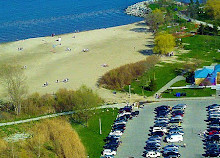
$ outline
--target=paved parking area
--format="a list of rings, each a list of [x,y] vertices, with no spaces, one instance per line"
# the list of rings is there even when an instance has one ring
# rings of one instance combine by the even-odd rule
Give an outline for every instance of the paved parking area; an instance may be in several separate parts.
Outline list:
[[[131,120],[127,123],[127,127],[122,137],[122,145],[118,148],[118,152],[116,158],[142,158],[142,154],[144,150],[145,142],[149,136],[148,137],[150,127],[154,125],[154,118],[155,114],[153,112],[155,107],[161,105],[168,105],[172,106],[177,104],[184,103],[188,105],[187,109],[185,110],[184,121],[182,124],[184,132],[185,132],[184,137],[184,142],[186,145],[186,147],[179,150],[182,158],[200,158],[204,152],[203,148],[202,139],[198,135],[198,133],[206,129],[206,122],[204,121],[207,117],[207,112],[205,107],[211,104],[216,103],[220,104],[220,100],[213,99],[209,100],[195,100],[173,101],[166,101],[155,103],[147,104],[144,108],[140,110],[140,113],[138,117]]]

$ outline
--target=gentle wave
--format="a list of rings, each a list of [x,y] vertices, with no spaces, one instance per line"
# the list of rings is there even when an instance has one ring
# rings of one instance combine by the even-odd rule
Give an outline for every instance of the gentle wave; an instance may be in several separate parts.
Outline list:
[[[96,16],[108,14],[117,14],[121,12],[121,10],[111,9],[103,11],[89,12],[91,13],[84,13],[76,15],[71,15],[55,17],[48,18],[42,19],[35,19],[24,21],[7,22],[0,25],[0,28],[8,27],[21,26],[21,25],[23,26],[28,25],[26,26],[32,25],[47,24],[52,22],[56,22],[60,20],[68,20],[83,19],[81,18]]]

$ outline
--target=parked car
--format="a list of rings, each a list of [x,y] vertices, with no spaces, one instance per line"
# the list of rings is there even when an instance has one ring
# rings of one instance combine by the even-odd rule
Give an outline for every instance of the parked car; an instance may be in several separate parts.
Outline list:
[[[165,138],[166,142],[171,143],[169,142],[173,143],[178,142],[182,142],[183,140],[183,136],[179,134],[171,134],[173,135],[169,135]]]
[[[175,152],[166,152],[168,153],[163,153],[164,158],[179,158],[181,155],[179,153]]]
[[[179,115],[178,115],[171,117],[170,122],[171,123],[180,123],[178,122],[182,123],[183,121],[183,117]]]
[[[112,155],[105,155],[104,158],[114,158],[114,156]]]
[[[116,155],[116,151],[109,149],[104,149],[102,154],[103,156],[108,155]]]
[[[168,145],[162,148],[165,150],[172,148],[173,150],[173,148],[178,150],[179,148],[179,146],[178,145],[170,144],[172,145]]]
[[[178,129],[170,129],[168,132],[168,134],[172,135],[173,134],[177,134],[184,135],[184,132],[182,130]]]
[[[154,150],[150,151],[146,151],[146,153],[145,157],[148,158],[156,158],[161,156],[160,152],[156,151],[152,151]]]
[[[161,141],[162,140],[156,139],[149,139],[145,142],[148,143],[159,143],[160,145]]]
[[[115,131],[110,132],[109,136],[110,134],[110,136],[113,135],[120,136],[124,133],[118,130],[117,130]]]
[[[167,133],[167,128],[165,127],[153,127],[153,128],[152,132],[163,131],[161,132]]]
[[[161,105],[163,106],[156,107],[155,110],[156,111],[166,110],[170,110],[171,109],[170,106],[166,105]]]

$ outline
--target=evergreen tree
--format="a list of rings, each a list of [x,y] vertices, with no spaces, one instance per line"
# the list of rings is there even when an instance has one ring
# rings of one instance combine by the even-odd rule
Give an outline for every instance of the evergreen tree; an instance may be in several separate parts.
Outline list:
[[[205,28],[203,24],[200,24],[200,26],[198,30],[197,31],[198,34],[203,35],[204,34],[204,30]]]

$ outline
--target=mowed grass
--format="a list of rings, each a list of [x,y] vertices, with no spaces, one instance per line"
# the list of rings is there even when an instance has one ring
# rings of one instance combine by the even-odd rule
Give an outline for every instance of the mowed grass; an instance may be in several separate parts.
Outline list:
[[[181,54],[178,59],[186,61],[190,58],[193,58],[202,60],[204,63],[204,65],[208,65],[212,63],[220,63],[220,54],[218,51],[219,48],[220,50],[220,36],[215,36],[201,35],[197,35],[195,36],[184,38],[182,40],[183,43],[188,43],[184,47],[185,50],[190,50],[190,52],[188,53]]]
[[[182,81],[179,81],[173,84],[171,87],[180,87],[185,86],[190,84],[188,83],[184,80],[180,80]]]
[[[176,93],[186,93],[186,96],[181,96],[181,98],[188,97],[208,97],[216,94],[216,90],[212,90],[211,88],[205,88],[201,89],[177,89],[171,90],[171,91],[170,93],[167,89],[166,93],[163,93],[162,96],[164,98],[178,98],[174,95],[176,95]]]
[[[143,76],[139,77],[137,81],[135,79],[131,84],[131,92],[134,93],[145,96],[151,96],[155,93],[166,84],[175,77],[177,76],[176,72],[175,71],[176,69],[179,65],[179,63],[171,64],[173,63],[159,63],[161,64],[157,66],[150,70],[150,71],[146,73],[145,72]],[[142,86],[146,86],[149,82],[150,79],[154,79],[155,77],[156,86],[155,90],[151,91],[144,90],[142,87]],[[125,89],[125,91],[129,92],[128,87],[129,86],[126,86]]]
[[[89,156],[89,158],[99,158],[103,149],[105,142],[102,140],[107,137],[111,130],[111,125],[113,125],[113,123],[117,115],[118,111],[118,109],[100,109],[102,110],[98,110],[94,116],[88,121],[88,127],[76,123],[72,123],[73,128],[76,130],[80,137],[82,141],[82,142],[86,149]],[[102,133],[100,136],[99,122],[99,118],[101,119],[102,129]]]

